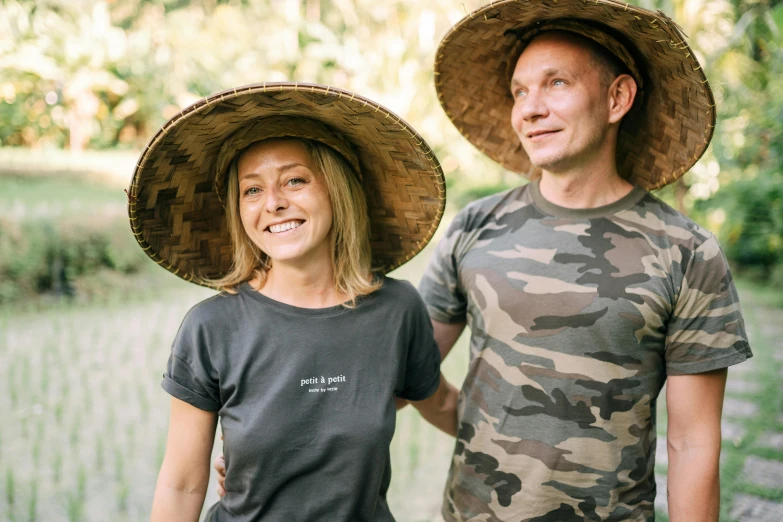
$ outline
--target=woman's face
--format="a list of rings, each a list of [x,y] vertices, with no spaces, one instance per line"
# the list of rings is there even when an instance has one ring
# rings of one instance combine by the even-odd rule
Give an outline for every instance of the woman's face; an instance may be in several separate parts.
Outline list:
[[[239,202],[240,216],[244,229],[254,244],[271,258],[275,266],[286,264],[301,266],[323,263],[331,263],[331,247],[332,208],[325,181],[322,176],[317,174],[303,144],[297,140],[273,139],[254,144],[241,155],[238,162]]]

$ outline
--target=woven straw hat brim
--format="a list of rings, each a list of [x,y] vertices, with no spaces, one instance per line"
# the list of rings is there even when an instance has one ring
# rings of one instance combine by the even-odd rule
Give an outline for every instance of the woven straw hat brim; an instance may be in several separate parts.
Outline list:
[[[205,279],[215,279],[226,274],[232,265],[232,248],[224,210],[214,186],[216,158],[224,140],[250,121],[271,116],[298,116],[317,120],[342,134],[355,148],[362,172],[361,183],[366,195],[369,213],[374,271],[385,273],[401,265],[422,250],[433,236],[445,208],[445,182],[439,162],[423,138],[404,120],[378,104],[351,92],[317,84],[267,83],[247,86],[215,94],[192,105],[166,123],[150,142],[138,161],[129,191],[129,215],[132,230],[139,244],[152,259],[171,272],[186,280],[205,285]]]
[[[638,185],[649,190],[659,188],[678,179],[702,156],[712,138],[716,116],[714,98],[702,69],[678,26],[662,12],[657,13],[613,0],[504,0],[482,7],[463,18],[443,37],[436,55],[435,78],[437,94],[443,109],[459,131],[482,152],[509,170],[534,178],[540,173],[531,164],[510,124],[513,103],[506,72],[517,39],[513,31],[541,22],[563,19],[583,20],[595,26],[603,26],[629,50],[645,78],[642,103],[624,118],[618,138],[617,167],[619,172]]]

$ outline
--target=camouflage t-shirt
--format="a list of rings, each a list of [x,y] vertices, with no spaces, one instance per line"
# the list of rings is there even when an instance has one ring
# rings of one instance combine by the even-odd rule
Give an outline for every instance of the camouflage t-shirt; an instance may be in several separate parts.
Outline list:
[[[710,233],[639,187],[612,205],[594,209],[566,209],[543,199],[535,182],[473,203],[457,215],[440,244],[419,288],[434,320],[446,323],[466,322],[471,330],[469,371],[460,395],[459,431],[441,511],[447,521],[654,521],[655,403],[667,375],[693,374],[729,366],[751,357],[735,287],[720,245]]]

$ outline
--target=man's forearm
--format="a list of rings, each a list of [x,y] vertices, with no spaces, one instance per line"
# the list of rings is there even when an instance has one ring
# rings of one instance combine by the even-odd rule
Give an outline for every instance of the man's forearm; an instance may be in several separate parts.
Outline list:
[[[719,462],[720,440],[701,445],[695,445],[684,442],[675,442],[669,444],[668,489],[668,505],[670,522],[718,522],[719,518],[720,487],[719,480]]]
[[[456,437],[457,431],[457,414],[458,390],[446,381],[445,377],[441,375],[440,385],[438,389],[432,397],[423,401],[414,401],[412,403],[426,421],[442,431],[452,436]]]

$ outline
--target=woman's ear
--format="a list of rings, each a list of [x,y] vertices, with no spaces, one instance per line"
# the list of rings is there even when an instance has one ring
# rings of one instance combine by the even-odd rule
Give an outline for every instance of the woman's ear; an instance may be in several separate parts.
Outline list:
[[[634,79],[628,74],[621,74],[613,81],[608,90],[609,116],[609,123],[618,123],[630,110],[633,105],[637,92],[637,85]]]

